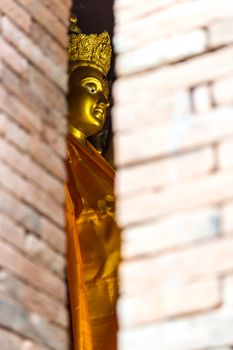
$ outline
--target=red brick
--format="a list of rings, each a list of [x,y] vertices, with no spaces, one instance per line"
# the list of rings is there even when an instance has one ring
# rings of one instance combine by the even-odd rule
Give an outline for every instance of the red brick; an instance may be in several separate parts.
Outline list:
[[[19,199],[17,199],[14,195],[7,193],[0,188],[0,211],[6,215],[12,220],[17,222],[20,225],[28,230],[35,232],[39,234],[41,233],[41,228],[42,222],[41,224],[42,219],[41,215],[37,212],[33,208],[28,206]]]
[[[66,238],[65,234],[62,229],[56,226],[56,225],[45,218],[43,218],[41,224],[42,224],[41,231],[41,236],[44,240],[44,241],[48,243],[56,250],[65,255],[66,253]]]
[[[0,10],[13,21],[26,32],[29,33],[31,25],[31,18],[27,11],[21,7],[18,3],[12,0],[1,0],[0,6]]]
[[[10,144],[0,139],[0,158],[10,165],[14,169],[22,175],[36,184],[41,188],[45,190],[52,195],[54,199],[56,199],[59,203],[64,204],[64,184],[55,178],[39,165],[32,161],[32,159],[26,154],[21,152],[14,147]]]
[[[66,85],[67,79],[64,68],[60,65],[55,65],[53,61],[49,59],[49,57],[44,55],[41,49],[29,38],[21,31],[14,26],[12,22],[11,22],[6,18],[2,18],[2,30],[3,36],[23,54],[29,60],[39,69],[46,74],[48,78],[49,78],[64,91],[67,87]],[[12,36],[12,32],[14,32],[14,36]]]
[[[37,95],[40,100],[47,108],[54,109],[54,108],[59,109],[62,114],[63,112],[65,116],[67,112],[66,103],[66,96],[62,93],[60,89],[55,86],[38,71],[32,67],[31,67],[29,72],[30,88],[31,88],[33,93]],[[55,117],[55,121],[58,122],[56,118]],[[45,119],[48,119],[47,115]],[[48,96],[50,97],[48,100]]]
[[[35,1],[36,0],[18,0],[21,5],[25,7],[35,20],[39,22],[50,34],[54,39],[58,41],[65,47],[67,39],[66,32],[66,26],[61,24],[53,14],[53,11],[48,10],[43,4],[43,3]]]
[[[16,74],[6,65],[4,65],[4,69],[2,75],[2,82],[3,84],[9,92],[17,97],[31,109],[33,110],[35,114],[39,114],[42,119],[43,115],[46,119],[46,108],[42,103],[38,95],[37,91],[33,91],[30,87],[30,82],[28,81],[23,80]],[[29,74],[29,81],[30,79],[30,73]],[[30,71],[30,67],[29,70]]]
[[[1,135],[5,134],[6,130],[7,120],[6,116],[4,114],[0,113],[0,135]]]
[[[53,251],[50,247],[45,244],[45,242],[37,238],[35,235],[31,234],[27,234],[25,238],[24,245],[24,250],[31,258],[32,256],[32,261],[33,261],[37,262],[43,266],[48,268],[51,271],[57,274],[61,277],[64,278],[65,266],[65,257]]]
[[[52,174],[63,181],[66,179],[66,174],[65,167],[64,163],[60,157],[54,153],[51,147],[40,139],[40,138],[35,135],[31,137],[31,142],[30,153],[33,158],[34,159],[40,164],[44,167]],[[48,161],[49,158],[49,163]]]
[[[45,291],[51,295],[56,300],[64,301],[66,297],[66,293],[63,281],[50,272],[48,270],[38,266],[37,264],[33,263],[27,258],[18,252],[8,245],[0,241],[0,247],[1,251],[0,260],[0,265],[18,277],[27,282],[32,286]]]
[[[47,320],[36,314],[32,314],[28,313],[23,309],[14,303],[9,301],[7,298],[0,298],[0,325],[4,328],[11,330],[11,331],[20,335],[25,338],[29,338],[33,341],[47,345],[50,348],[54,350],[62,350],[68,346],[67,333],[62,329],[54,325],[48,323]]]
[[[11,46],[5,41],[4,40],[0,38],[0,57],[6,64],[10,65],[13,70],[14,70],[24,78],[28,78],[28,63],[26,59],[22,56]]]
[[[32,341],[26,340],[27,341],[23,341],[22,346],[23,347],[19,350],[48,350],[48,348],[46,348],[43,346],[33,343]],[[223,348],[222,350],[224,350]]]
[[[25,234],[24,230],[16,224],[11,221],[13,220],[9,220],[11,219],[4,216],[0,212],[0,237],[7,242],[18,248],[22,249],[23,247],[24,240]]]
[[[48,125],[44,125],[43,134],[43,136],[45,140],[60,157],[64,158],[66,154],[66,140],[64,137],[64,136],[57,135],[57,134],[56,130],[52,127]]]
[[[35,112],[34,112],[26,106],[14,96],[12,96],[5,91],[1,85],[0,88],[0,108],[6,113],[20,125],[26,129],[30,131],[40,131],[42,127],[42,122],[39,117],[35,118]]]
[[[58,0],[43,0],[43,2],[53,13],[55,15],[64,23],[67,24],[70,14],[70,8],[66,6],[66,2],[65,4],[63,0],[56,1]],[[70,5],[71,0],[68,0],[67,3],[68,4]]]
[[[42,292],[37,289],[30,286],[17,279],[5,271],[1,271],[0,276],[0,291],[1,295],[7,296],[16,303],[20,305],[30,312],[40,315],[45,318],[49,321],[66,328],[68,325],[67,311],[64,305],[58,302],[48,295]]]
[[[22,338],[6,330],[2,329],[0,329],[0,342],[3,350],[18,350],[22,343]],[[46,350],[45,348],[44,350]]]
[[[21,177],[16,174],[7,166],[0,163],[0,169],[2,184],[3,187],[17,196],[23,201],[29,204],[37,210],[43,214],[48,216],[52,220],[62,227],[64,227],[64,211],[63,207],[59,205],[54,201],[52,197],[47,194],[43,190],[38,188],[34,185],[26,181]]]
[[[28,153],[28,152],[30,145],[30,136],[28,132],[24,129],[12,121],[8,119],[6,123],[5,131],[5,135],[6,139],[16,146],[18,149],[26,153]],[[2,153],[3,150],[0,151]]]
[[[45,31],[41,25],[36,22],[32,22],[31,30],[30,33],[31,37],[36,44],[37,42],[45,54],[49,56],[54,62],[58,64],[62,64],[66,65],[67,63],[67,58],[66,51]],[[53,10],[55,10],[57,6],[54,6]]]

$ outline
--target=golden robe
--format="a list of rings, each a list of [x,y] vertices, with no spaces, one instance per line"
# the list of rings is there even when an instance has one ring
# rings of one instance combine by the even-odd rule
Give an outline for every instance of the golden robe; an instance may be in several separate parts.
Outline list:
[[[78,140],[69,134],[67,147],[68,153],[68,177],[66,203],[66,212],[68,243],[68,277],[74,342],[75,350],[116,350],[116,334],[117,330],[116,313],[116,302],[118,294],[118,277],[117,270],[119,262],[120,242],[120,234],[115,222],[114,199],[113,189],[114,171],[92,146],[88,144],[90,152],[86,150]]]

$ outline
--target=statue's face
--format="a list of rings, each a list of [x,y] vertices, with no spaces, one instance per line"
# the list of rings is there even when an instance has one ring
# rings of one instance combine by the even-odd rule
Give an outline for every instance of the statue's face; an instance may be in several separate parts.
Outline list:
[[[71,73],[69,81],[69,90],[68,99],[69,109],[68,120],[69,124],[77,129],[87,136],[90,136],[95,134],[101,130],[106,120],[106,113],[109,102],[108,97],[109,93],[107,81],[103,75],[96,69],[92,67],[80,67]]]

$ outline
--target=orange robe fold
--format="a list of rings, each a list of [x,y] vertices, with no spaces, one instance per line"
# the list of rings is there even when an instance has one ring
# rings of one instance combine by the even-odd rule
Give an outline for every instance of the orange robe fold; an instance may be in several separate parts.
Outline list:
[[[108,164],[90,144],[88,152],[71,134],[68,139],[67,149],[68,157],[68,182],[66,188],[66,210],[67,232],[68,279],[72,319],[74,343],[75,350],[116,350],[116,334],[117,330],[116,311],[116,304],[118,293],[118,268],[120,252],[120,234],[115,222],[114,193],[113,195],[114,172]]]

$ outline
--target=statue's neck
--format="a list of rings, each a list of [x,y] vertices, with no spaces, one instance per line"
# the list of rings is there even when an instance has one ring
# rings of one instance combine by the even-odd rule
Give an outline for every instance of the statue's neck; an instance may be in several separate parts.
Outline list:
[[[84,134],[82,132],[71,125],[69,125],[68,128],[69,131],[74,137],[76,139],[84,145],[86,145],[87,140],[87,136]]]

